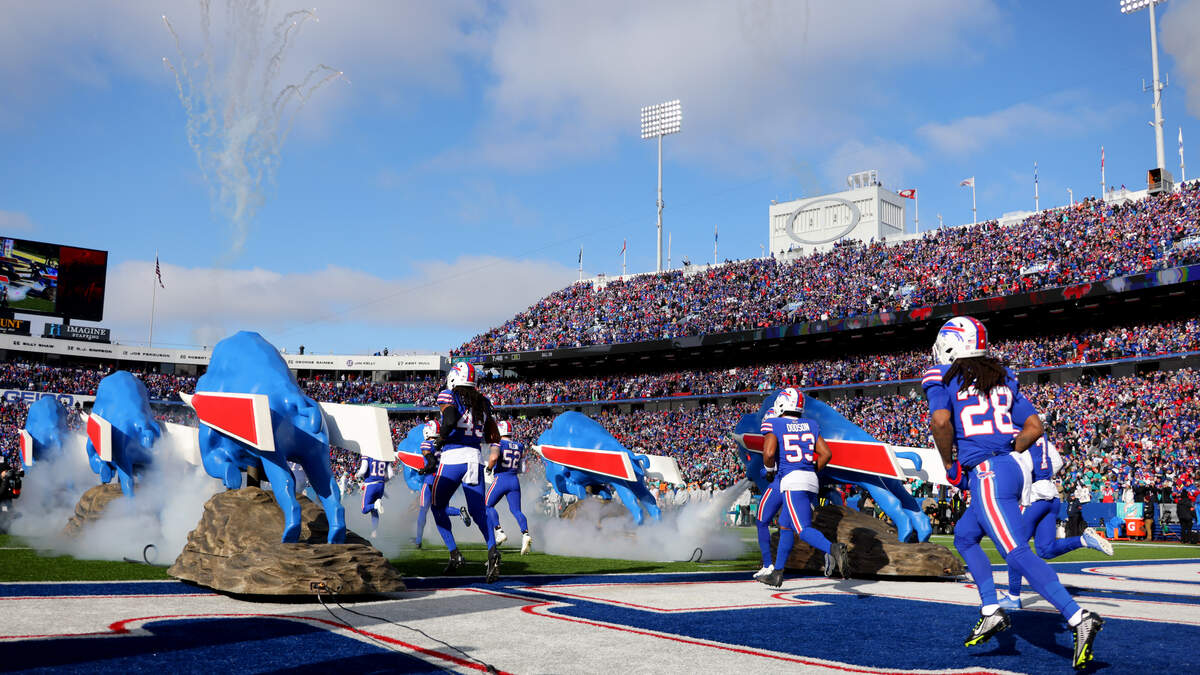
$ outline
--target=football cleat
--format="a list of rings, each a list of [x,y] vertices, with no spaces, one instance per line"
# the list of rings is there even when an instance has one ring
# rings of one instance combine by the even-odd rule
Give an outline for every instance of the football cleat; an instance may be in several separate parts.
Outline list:
[[[501,559],[500,553],[498,547],[491,547],[488,552],[485,581],[488,583],[493,583],[498,580],[499,576],[500,559]]]
[[[973,646],[985,642],[993,636],[1011,627],[1011,622],[1003,609],[999,609],[991,615],[981,615],[972,632],[964,642],[964,646]]]
[[[377,529],[373,529],[370,534],[371,539],[375,539],[379,536],[378,535]]]
[[[829,563],[831,557],[839,575],[843,578],[849,578],[851,571],[850,561],[848,555],[848,547],[843,543],[834,541],[831,545],[831,549],[826,561],[827,576],[832,576],[832,570]]]
[[[1073,667],[1078,670],[1085,668],[1087,663],[1091,661],[1094,656],[1092,648],[1092,644],[1097,634],[1101,629],[1104,623],[1101,617],[1093,612],[1084,610],[1082,618],[1079,624],[1073,628],[1074,640],[1074,650]]]
[[[1021,609],[1022,605],[1022,602],[1019,596],[1014,596],[1004,593],[998,593],[998,598],[997,603],[1000,608],[1008,610],[1014,610]]]
[[[522,534],[522,543],[520,551],[521,555],[525,555],[529,553],[531,549],[533,540],[531,536],[527,531]]]
[[[775,569],[768,574],[757,578],[758,581],[766,585],[777,588],[782,585],[783,575],[784,571],[781,569]]]
[[[464,565],[465,563],[464,559],[461,553],[457,549],[450,552],[450,556],[448,564],[444,571],[444,574],[450,574],[454,573]]]
[[[495,543],[497,547],[507,541],[507,535],[501,527],[497,526],[494,531],[495,539]]]
[[[459,510],[459,514],[461,519],[466,527],[470,527],[472,521],[468,511],[465,506]]]
[[[1100,536],[1092,527],[1088,527],[1084,531],[1081,538],[1085,547],[1099,551],[1111,557],[1114,553],[1111,543],[1105,538]]]
[[[384,508],[382,500],[375,502],[375,510],[378,516],[384,514]]]
[[[761,581],[768,575],[774,572],[774,568],[773,564],[763,567],[757,572],[753,575],[753,579]]]

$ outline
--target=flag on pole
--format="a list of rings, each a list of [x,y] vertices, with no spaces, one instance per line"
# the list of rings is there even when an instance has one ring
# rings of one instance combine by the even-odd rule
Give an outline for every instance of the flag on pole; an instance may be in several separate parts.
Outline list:
[[[1034,172],[1035,186],[1037,186],[1038,182],[1038,165],[1036,161],[1035,160],[1034,168]]]
[[[975,183],[975,177],[971,177],[966,179],[965,179],[960,182],[960,186],[974,187]]]
[[[1179,150],[1178,148],[1181,169],[1185,166],[1184,157],[1184,147],[1183,142],[1182,127],[1179,127],[1178,141],[1179,145]],[[1181,180],[1185,180],[1185,175],[1181,176]]]
[[[621,251],[619,253],[620,255],[624,255],[626,251],[627,245],[627,241],[623,239],[623,243]]]
[[[163,283],[159,261],[158,256],[156,253],[155,271],[156,277],[160,287],[165,289],[165,285]]]
[[[717,225],[714,225],[714,244],[715,246],[718,240],[718,232]]]
[[[898,191],[898,195],[904,198],[912,199],[916,199],[917,191],[916,189],[906,189]]]
[[[580,246],[578,257],[578,263],[581,267],[582,263],[582,254],[583,248],[584,247]]]
[[[1105,168],[1105,153],[1104,146],[1101,146],[1101,151],[1100,166],[1102,170]]]

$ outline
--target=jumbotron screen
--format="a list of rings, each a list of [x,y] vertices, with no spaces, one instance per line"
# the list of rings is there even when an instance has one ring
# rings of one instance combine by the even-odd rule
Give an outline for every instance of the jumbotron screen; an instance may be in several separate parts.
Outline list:
[[[90,321],[102,321],[103,314],[108,252],[13,238],[0,237],[0,308],[15,312],[58,316]]]

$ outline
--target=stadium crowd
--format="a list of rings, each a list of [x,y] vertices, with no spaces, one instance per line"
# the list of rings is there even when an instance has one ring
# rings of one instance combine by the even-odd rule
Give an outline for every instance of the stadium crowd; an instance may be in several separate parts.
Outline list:
[[[470,355],[640,341],[752,329],[794,322],[834,319],[970,300],[1100,280],[1200,261],[1200,249],[1189,244],[1200,232],[1196,214],[1200,204],[1200,184],[1193,183],[1176,192],[1121,205],[1088,198],[1069,208],[1041,212],[1015,224],[1000,226],[995,220],[969,227],[941,229],[891,244],[849,242],[827,251],[784,261],[768,258],[740,261],[709,268],[643,275],[601,283],[581,282],[556,291],[497,327],[470,340],[452,353]]]
[[[680,369],[607,374],[601,377],[520,378],[486,377],[482,386],[495,405],[561,403],[763,391],[787,385],[808,387],[917,378],[929,362],[928,350],[920,349],[844,356],[840,358],[777,361],[732,368]],[[1195,351],[1200,351],[1200,317],[1193,316],[1179,320],[1117,326],[1103,329],[996,342],[995,351],[1016,368],[1044,367]],[[413,377],[403,382],[374,382],[365,378],[304,377],[297,380],[304,391],[315,400],[343,403],[409,404],[432,407],[443,382],[440,377]],[[0,388],[93,395],[99,382],[111,369],[68,367],[16,360],[0,364]],[[194,391],[196,377],[138,372],[153,400],[176,400],[175,391]]]

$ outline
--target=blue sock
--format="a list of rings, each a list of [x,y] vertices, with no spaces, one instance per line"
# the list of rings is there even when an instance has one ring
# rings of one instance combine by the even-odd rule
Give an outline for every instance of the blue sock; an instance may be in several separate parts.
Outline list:
[[[1058,579],[1057,575],[1046,561],[1034,555],[1026,544],[1016,548],[1008,554],[1008,563],[1029,581],[1032,588],[1055,607],[1065,618],[1069,618],[1078,611],[1079,607]]]
[[[774,566],[776,570],[781,570],[785,569],[788,558],[794,545],[795,533],[789,529],[780,529],[780,534]]]
[[[756,521],[757,534],[763,568],[771,566],[770,553],[770,529],[768,524],[761,521]]]

